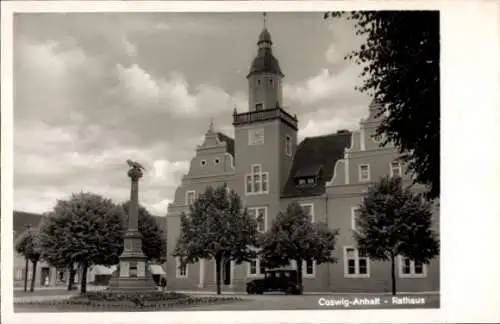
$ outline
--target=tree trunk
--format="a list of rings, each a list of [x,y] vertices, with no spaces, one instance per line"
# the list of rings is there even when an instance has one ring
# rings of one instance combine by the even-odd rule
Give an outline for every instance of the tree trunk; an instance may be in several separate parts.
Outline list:
[[[34,292],[35,283],[36,279],[36,275],[37,261],[32,261],[32,267],[33,267],[31,283],[30,292]]]
[[[27,257],[25,259],[24,279],[24,289],[25,293],[27,291],[28,281],[28,273],[29,261]]]
[[[84,263],[82,267],[81,284],[81,294],[85,294],[87,291],[86,287],[87,288],[86,284],[87,278],[88,264]]]
[[[216,266],[216,283],[217,295],[221,295],[221,263],[222,259],[220,256],[216,256],[215,258]]]
[[[396,283],[395,266],[395,257],[392,253],[391,255],[391,271],[392,289],[392,295],[395,296],[396,294]]]
[[[76,272],[76,269],[75,269],[73,264],[70,264],[72,265],[68,267],[69,273],[69,277],[68,281],[67,290],[70,291],[73,289],[74,280]]]
[[[303,290],[302,275],[302,260],[296,260],[297,266],[297,276],[298,276],[297,280],[301,292],[301,294]]]

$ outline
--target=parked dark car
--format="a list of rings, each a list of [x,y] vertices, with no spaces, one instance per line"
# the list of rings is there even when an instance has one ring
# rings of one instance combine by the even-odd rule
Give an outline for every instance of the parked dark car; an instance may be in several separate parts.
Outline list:
[[[301,290],[298,284],[297,277],[297,270],[276,269],[278,270],[266,270],[263,278],[259,278],[249,281],[246,285],[246,290],[248,294],[262,294],[265,292],[281,291],[287,294],[301,294]]]

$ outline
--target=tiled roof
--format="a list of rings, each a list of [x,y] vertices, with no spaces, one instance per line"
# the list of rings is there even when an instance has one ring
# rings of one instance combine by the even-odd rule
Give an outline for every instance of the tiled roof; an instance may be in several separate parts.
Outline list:
[[[344,153],[344,149],[350,146],[351,136],[351,132],[338,132],[333,134],[316,137],[309,137],[304,139],[297,148],[292,167],[286,184],[282,196],[287,197],[314,196],[323,194],[325,190],[324,186],[326,182],[330,181],[333,175],[335,165],[338,160],[343,158]],[[318,182],[314,185],[297,185],[296,180],[297,177],[307,177],[309,176],[318,176]]]
[[[25,227],[25,225],[29,225],[33,227],[37,227],[40,222],[42,218],[42,215],[34,213],[18,211],[13,211],[13,230],[17,233],[24,231]]]
[[[268,73],[277,74],[283,76],[279,63],[279,61],[275,58],[270,50],[266,49],[267,50],[259,50],[259,54],[254,59],[251,66],[249,73],[247,77],[257,73]]]
[[[220,132],[216,133],[218,134],[219,140],[223,141],[227,143],[227,150],[233,157],[234,159],[235,155],[235,148],[234,139]]]

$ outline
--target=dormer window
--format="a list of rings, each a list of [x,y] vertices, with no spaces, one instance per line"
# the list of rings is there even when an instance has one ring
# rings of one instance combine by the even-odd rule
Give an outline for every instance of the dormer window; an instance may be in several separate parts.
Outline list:
[[[314,166],[310,166],[304,167],[298,170],[294,177],[295,184],[298,186],[313,186],[317,185],[319,179],[321,179],[322,165],[312,165]]]
[[[263,109],[263,103],[257,103],[255,106],[255,110],[258,111],[264,110]]]
[[[305,177],[297,179],[297,183],[299,186],[314,185],[316,184],[316,178],[312,176],[310,177]]]

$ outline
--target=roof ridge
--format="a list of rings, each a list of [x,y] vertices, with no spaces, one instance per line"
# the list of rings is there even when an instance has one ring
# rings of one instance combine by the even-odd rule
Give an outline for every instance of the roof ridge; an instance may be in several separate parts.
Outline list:
[[[308,139],[316,139],[335,136],[340,135],[352,134],[354,132],[350,130],[348,130],[345,132],[340,132],[340,133],[338,132],[343,130],[338,130],[340,131],[330,133],[328,134],[324,134],[322,135],[305,137],[300,143],[301,144]]]

